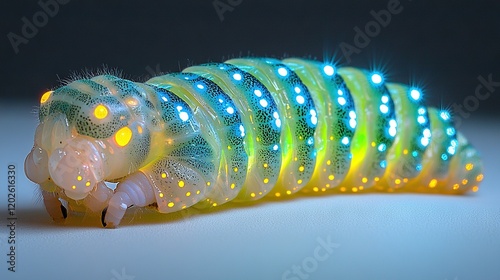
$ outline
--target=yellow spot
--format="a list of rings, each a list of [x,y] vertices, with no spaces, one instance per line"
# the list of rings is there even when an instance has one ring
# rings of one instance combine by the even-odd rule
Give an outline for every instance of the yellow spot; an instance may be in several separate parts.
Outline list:
[[[436,187],[437,184],[437,180],[436,179],[432,179],[429,183],[429,187],[432,188]]]
[[[340,190],[341,192],[345,192],[346,190],[346,188],[345,187],[341,187]]]
[[[232,171],[237,172],[238,170],[238,168],[236,167],[232,169],[234,170]]]
[[[268,163],[265,163],[263,164],[264,168],[268,168]]]
[[[231,150],[231,146],[229,144],[227,147],[228,150]]]
[[[352,187],[352,191],[355,192],[359,191],[358,190],[358,188],[354,187]]]
[[[94,116],[98,119],[104,119],[108,114],[108,110],[104,105],[100,104],[94,109]]]
[[[360,186],[359,189],[361,191],[365,188],[362,186]]]
[[[162,172],[164,173],[161,173],[161,177],[164,178],[165,178],[167,177],[166,173]]]
[[[328,188],[330,187],[330,184],[328,184],[324,185]]]
[[[398,178],[399,179],[395,179],[395,184],[400,184],[401,182],[402,181]]]
[[[299,159],[296,157],[294,157],[294,161],[297,161]]]
[[[468,181],[467,179],[463,179],[462,182],[463,185],[465,185],[469,182]]]
[[[184,181],[183,182],[182,180],[178,182],[178,186],[181,188],[183,188],[185,184]]]
[[[326,190],[326,188],[321,188],[321,191],[325,192]]]
[[[335,179],[333,178],[335,178],[333,174],[329,175],[328,179],[331,181]]]
[[[259,191],[259,195],[262,195],[264,193],[260,192]]]
[[[78,181],[81,181],[83,179],[82,176],[78,175],[77,178]]]
[[[305,166],[300,166],[299,169],[300,172],[303,172],[305,168],[303,167]]]
[[[404,155],[408,154],[408,150],[406,149],[404,149],[403,152]]]
[[[276,193],[275,194],[276,197],[280,197],[282,195],[278,192]]]
[[[53,92],[54,91],[48,91],[44,93],[41,98],[40,101],[41,104],[45,103],[50,97]]]
[[[362,180],[363,183],[367,183],[368,179],[365,177],[363,177]]]
[[[200,194],[200,190],[197,190],[196,193],[197,195]]]
[[[331,160],[327,160],[326,164],[329,165],[331,165]]]
[[[183,209],[184,209],[188,206],[184,205],[180,208]]]
[[[313,190],[314,192],[318,192],[319,190],[319,188],[318,187],[314,187]]]
[[[126,103],[131,106],[136,106],[138,104],[137,100],[133,98],[128,98],[130,99],[127,99]]]
[[[379,177],[375,177],[374,180],[374,181],[378,182],[379,181]]]
[[[85,185],[88,187],[91,185],[90,181],[87,181]]]
[[[256,195],[256,194],[252,192],[250,195],[251,197],[255,197]]]
[[[191,194],[191,192],[188,192],[185,194],[188,198]]]
[[[474,165],[471,163],[467,163],[465,167],[466,170],[469,171],[473,169]]]
[[[207,182],[206,185],[209,186],[211,185],[211,182]]]
[[[454,190],[456,190],[460,187],[459,184],[454,184],[453,187]]]
[[[293,193],[289,190],[287,190],[286,193],[288,195],[292,194]]]
[[[303,181],[300,179],[297,181],[297,184],[302,184]]]
[[[481,182],[482,181],[484,177],[483,174],[479,174],[476,178],[477,183],[478,182]]]
[[[479,187],[478,186],[474,186],[472,189],[473,192],[477,192],[479,189]]]
[[[371,142],[371,146],[374,147],[376,146],[376,143],[375,142]]]
[[[266,178],[262,181],[266,184],[270,181],[268,180],[270,179]]]
[[[228,201],[230,199],[227,197],[226,196],[225,201]]]
[[[170,202],[166,205],[171,208],[172,207],[176,204],[172,203],[174,202]]]
[[[130,128],[126,126],[117,131],[115,135],[115,140],[118,145],[122,147],[127,145],[128,144],[132,137],[132,132]]]
[[[256,137],[256,141],[259,142],[260,142],[260,138],[258,137]]]
[[[331,135],[329,139],[331,140],[334,140],[334,137],[332,136]]]
[[[217,202],[216,204],[215,202],[211,205],[215,207],[216,205],[217,207]]]
[[[137,126],[138,133],[141,134],[143,133],[143,130],[141,126]]]
[[[409,181],[408,178],[403,178],[403,182],[406,183]]]
[[[230,186],[231,189],[234,189],[235,188],[235,184],[233,182]]]
[[[76,188],[76,186],[74,185],[71,187],[74,191]]]
[[[160,198],[163,198],[164,196],[163,192],[162,194],[161,192],[159,195]]]

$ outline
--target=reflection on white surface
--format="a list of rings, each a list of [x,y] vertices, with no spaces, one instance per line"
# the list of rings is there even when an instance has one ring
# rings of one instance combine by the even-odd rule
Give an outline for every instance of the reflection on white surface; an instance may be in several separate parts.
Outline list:
[[[29,106],[18,107],[2,105],[0,123],[3,132],[8,132],[1,138],[0,180],[5,181],[7,163],[16,163],[18,172],[17,193],[17,273],[8,273],[5,261],[0,262],[0,279],[120,279],[117,277],[140,279],[303,279],[294,267],[311,279],[500,279],[500,226],[499,149],[500,130],[493,130],[499,123],[493,119],[465,123],[459,128],[484,155],[485,179],[478,193],[465,196],[449,196],[406,194],[346,195],[302,197],[280,202],[259,202],[249,206],[227,205],[212,213],[202,213],[192,210],[172,215],[162,215],[143,210],[131,211],[125,218],[120,228],[113,230],[101,229],[98,215],[70,216],[63,227],[52,223],[36,193],[34,184],[28,181],[22,172],[24,158],[32,146],[36,117]],[[0,190],[0,256],[6,261],[8,233],[5,228],[7,211],[7,190],[3,186]],[[320,244],[319,239],[336,244],[327,251]]]

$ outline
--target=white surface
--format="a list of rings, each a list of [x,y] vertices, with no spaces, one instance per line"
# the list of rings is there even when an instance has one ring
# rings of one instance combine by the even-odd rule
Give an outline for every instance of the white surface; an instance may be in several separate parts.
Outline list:
[[[100,228],[99,216],[70,217],[64,226],[54,224],[44,210],[34,184],[27,180],[23,171],[24,158],[32,146],[36,117],[29,106],[7,106],[3,104],[0,110],[2,135],[0,149],[0,279],[251,279],[314,279],[434,279],[439,280],[500,279],[500,225],[499,152],[500,128],[498,120],[470,120],[460,128],[484,155],[485,179],[478,193],[465,196],[450,196],[407,194],[336,195],[312,197],[302,197],[280,202],[263,201],[247,206],[229,205],[220,207],[216,212],[202,214],[191,212],[173,215],[163,215],[143,210],[128,213],[120,228],[113,230]],[[16,273],[7,271],[8,236],[6,175],[8,162],[17,164],[17,184]],[[330,240],[338,245],[327,254],[317,239]],[[286,271],[304,264],[302,277],[290,273],[289,278],[282,278]]]

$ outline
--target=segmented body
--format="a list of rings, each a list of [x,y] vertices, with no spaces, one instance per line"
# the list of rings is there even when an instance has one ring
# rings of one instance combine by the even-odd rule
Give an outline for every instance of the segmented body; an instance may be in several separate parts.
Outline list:
[[[54,91],[42,101],[40,112],[41,121],[56,113],[65,114],[77,133],[95,139],[114,138],[117,143],[123,140],[127,164],[117,163],[106,175],[106,180],[115,181],[137,171],[144,173],[154,189],[157,207],[160,212],[172,212],[192,206],[215,206],[230,201],[256,200],[267,195],[280,197],[303,191],[315,193],[330,190],[341,192],[359,192],[373,190],[390,192],[399,190],[420,192],[461,193],[470,190],[477,191],[478,182],[482,180],[482,166],[477,153],[462,136],[456,133],[447,112],[425,107],[419,90],[405,85],[385,83],[381,75],[354,68],[335,68],[329,64],[301,59],[285,59],[249,58],[189,67],[182,72],[155,77],[144,83],[138,83],[107,75],[76,81]],[[111,113],[97,120],[98,106],[102,106]]]

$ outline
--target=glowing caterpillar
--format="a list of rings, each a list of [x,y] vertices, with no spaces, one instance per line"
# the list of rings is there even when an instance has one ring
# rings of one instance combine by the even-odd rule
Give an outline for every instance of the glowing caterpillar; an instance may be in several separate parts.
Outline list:
[[[247,58],[189,67],[182,72],[155,77],[144,83],[137,83],[110,75],[104,75],[74,81],[42,96],[39,114],[40,123],[36,130],[34,146],[24,162],[27,177],[41,186],[46,208],[54,220],[63,220],[67,213],[60,200],[77,201],[94,211],[102,211],[102,225],[113,227],[119,224],[127,208],[131,206],[155,206],[161,213],[175,212],[190,206],[203,207],[217,206],[226,202],[255,200],[267,195],[278,197],[294,194],[300,190],[313,193],[331,190],[340,192],[385,191],[389,192],[401,190],[418,192],[459,193],[477,191],[479,182],[483,179],[481,162],[476,151],[453,127],[448,112],[424,107],[420,89],[384,82],[383,75],[353,68],[335,68],[330,64],[300,59]],[[105,185],[105,181],[119,182],[114,192]]]

